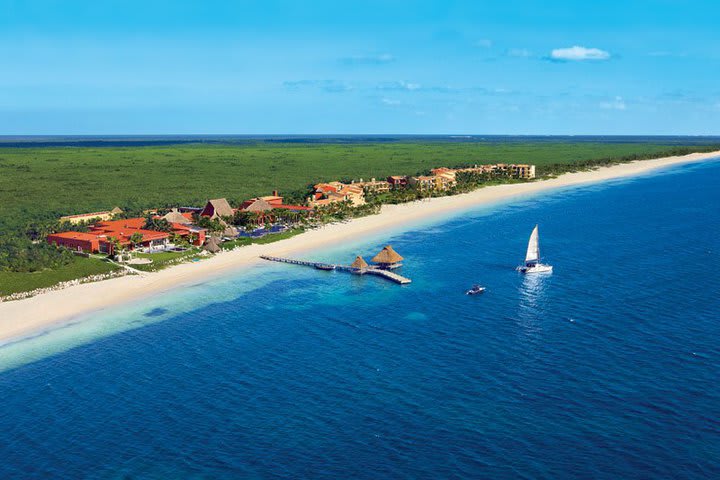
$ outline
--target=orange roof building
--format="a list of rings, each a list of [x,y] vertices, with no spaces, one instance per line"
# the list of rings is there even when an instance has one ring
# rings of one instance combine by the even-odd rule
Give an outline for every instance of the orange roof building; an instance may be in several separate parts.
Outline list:
[[[53,245],[65,247],[74,250],[95,253],[114,253],[114,242],[124,247],[132,247],[131,237],[136,234],[141,235],[141,239],[137,244],[143,247],[153,247],[167,244],[171,234],[175,234],[185,237],[193,235],[195,245],[201,245],[205,242],[206,230],[195,226],[181,223],[171,223],[172,232],[164,232],[145,229],[145,217],[133,218],[101,222],[91,227],[89,232],[77,232],[71,231],[52,234],[47,236],[47,242]]]
[[[364,191],[362,187],[354,184],[345,184],[340,182],[334,181],[335,182],[321,183],[314,185],[314,194],[308,200],[308,204],[312,207],[323,206],[338,202],[348,201],[354,206],[364,205],[366,203],[364,195]]]
[[[255,211],[260,212],[269,211],[273,209],[281,209],[295,211],[313,211],[312,207],[296,205],[283,204],[284,200],[282,196],[279,196],[278,191],[273,191],[273,194],[269,196],[258,197],[247,200],[242,203],[239,210],[244,211]]]

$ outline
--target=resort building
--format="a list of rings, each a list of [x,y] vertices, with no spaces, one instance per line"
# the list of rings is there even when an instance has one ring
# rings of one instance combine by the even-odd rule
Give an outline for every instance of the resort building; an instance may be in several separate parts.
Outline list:
[[[132,248],[131,237],[135,234],[142,235],[138,245],[145,248],[152,248],[167,244],[170,233],[147,230],[133,226],[102,225],[102,227],[86,232],[65,232],[48,235],[47,240],[49,244],[63,247],[78,251],[82,251],[90,253],[100,253],[113,254],[115,241],[121,246],[127,248]]]
[[[408,178],[408,185],[417,188],[422,191],[429,191],[434,190],[438,188],[438,182],[435,176],[413,176]]]
[[[248,212],[266,212],[272,210],[273,206],[265,200],[261,198],[256,198],[247,200],[240,205],[239,211]]]
[[[372,262],[375,263],[378,268],[385,269],[393,269],[402,266],[403,257],[396,252],[394,250],[391,245],[386,245],[372,260]]]
[[[477,165],[477,164],[472,167],[463,168],[459,169],[455,169],[456,173],[461,172],[481,174],[490,174],[494,173],[495,165]]]
[[[395,189],[400,188],[404,188],[408,186],[408,176],[390,176],[386,178],[391,188]]]
[[[357,186],[364,189],[365,191],[375,193],[384,193],[389,191],[391,186],[389,182],[384,180],[377,180],[373,178],[369,181],[363,181],[361,178],[359,182],[353,182],[353,185]]]
[[[455,171],[448,171],[435,175],[438,190],[447,190],[452,188],[456,186],[457,184]]]
[[[88,222],[96,220],[99,221],[109,220],[118,214],[123,213],[123,212],[118,206],[109,211],[94,212],[81,214],[64,216],[60,218],[60,222],[68,222],[72,224],[76,224],[84,222]]]
[[[193,244],[201,245],[205,242],[206,230],[189,224],[181,223],[171,223],[172,232],[164,232],[144,229],[146,218],[139,217],[129,219],[101,222],[90,228],[90,232],[77,232],[71,231],[52,234],[48,235],[47,240],[49,244],[65,247],[73,250],[94,253],[102,253],[113,254],[115,242],[124,248],[131,249],[135,247],[130,239],[135,235],[141,237],[136,246],[150,249],[163,247],[169,243],[172,234],[191,239]]]
[[[47,242],[52,245],[64,247],[74,251],[82,252],[95,253],[100,252],[100,237],[96,234],[81,232],[76,232],[71,231],[67,232],[64,232],[47,235]]]
[[[472,167],[453,169],[442,167],[431,170],[432,174],[438,176],[444,176],[451,173],[453,177],[459,172],[464,172],[482,174],[489,174],[503,176],[509,176],[514,178],[529,179],[535,178],[535,165],[521,164],[497,164],[477,165],[477,164]]]
[[[258,214],[256,220],[256,224],[263,224],[267,222],[274,222],[279,214],[278,210],[283,210],[289,212],[303,212],[312,213],[313,207],[298,205],[289,205],[283,203],[283,197],[278,195],[278,191],[274,191],[272,196],[258,197],[244,201],[241,205],[238,211],[243,212],[254,212]]]
[[[320,207],[339,202],[349,202],[354,206],[365,205],[364,190],[355,184],[345,184],[335,181],[327,183],[321,183],[314,186],[314,193],[308,200],[309,207]]]
[[[535,165],[521,164],[497,164],[491,166],[493,174],[501,176],[508,176],[513,178],[528,179],[535,178]]]
[[[525,179],[530,179],[535,178],[535,165],[520,164],[518,165],[511,165],[511,173],[513,177]]]
[[[274,209],[281,209],[295,211],[312,211],[312,207],[298,205],[284,204],[284,198],[278,194],[278,191],[273,191],[273,194],[269,196],[257,197],[246,201],[242,203],[239,209],[241,211],[246,211],[265,212]]]
[[[215,199],[209,200],[205,206],[199,214],[204,217],[208,217],[211,219],[216,219],[224,217],[232,217],[235,212],[228,202],[224,197],[219,199]]]

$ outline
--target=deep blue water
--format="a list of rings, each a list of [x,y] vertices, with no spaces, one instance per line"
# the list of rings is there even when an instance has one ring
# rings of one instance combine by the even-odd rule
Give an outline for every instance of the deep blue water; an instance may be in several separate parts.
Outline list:
[[[258,283],[247,275],[206,287],[196,304],[186,301],[191,289],[161,307],[149,304],[136,320],[163,318],[0,374],[0,478],[158,478],[316,478],[339,479],[415,478],[680,479],[720,477],[720,162],[681,167],[647,177],[563,191],[469,213],[449,221],[386,238],[407,260],[402,272],[415,282],[404,288],[377,279],[285,266],[266,267],[272,281]],[[528,235],[539,222],[544,256],[556,268],[552,277],[522,277],[512,269],[522,260]],[[355,253],[372,254],[382,243],[313,254],[320,259],[351,260]],[[489,287],[485,296],[466,297],[463,290],[477,281]]]

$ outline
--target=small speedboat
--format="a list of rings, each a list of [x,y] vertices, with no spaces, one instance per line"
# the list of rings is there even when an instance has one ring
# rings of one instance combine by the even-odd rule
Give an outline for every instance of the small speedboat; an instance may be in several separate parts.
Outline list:
[[[478,285],[473,285],[471,289],[469,289],[466,293],[466,295],[472,295],[481,294],[485,292],[486,288],[482,286]]]
[[[321,270],[330,271],[335,270],[335,266],[334,265],[322,264],[316,264],[315,267],[316,269]]]

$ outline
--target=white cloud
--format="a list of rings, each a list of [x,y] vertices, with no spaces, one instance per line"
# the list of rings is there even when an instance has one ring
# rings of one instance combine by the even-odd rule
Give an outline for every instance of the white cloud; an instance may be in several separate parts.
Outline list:
[[[480,39],[474,43],[474,46],[482,48],[490,48],[494,45],[493,44],[492,40],[488,39]]]
[[[613,110],[626,110],[627,107],[626,104],[621,96],[616,96],[612,101],[601,102],[600,107],[604,109]]]
[[[574,46],[572,47],[555,49],[551,51],[550,59],[558,61],[572,61],[595,60],[608,60],[611,56],[609,52],[595,48],[587,48],[580,46]]]

